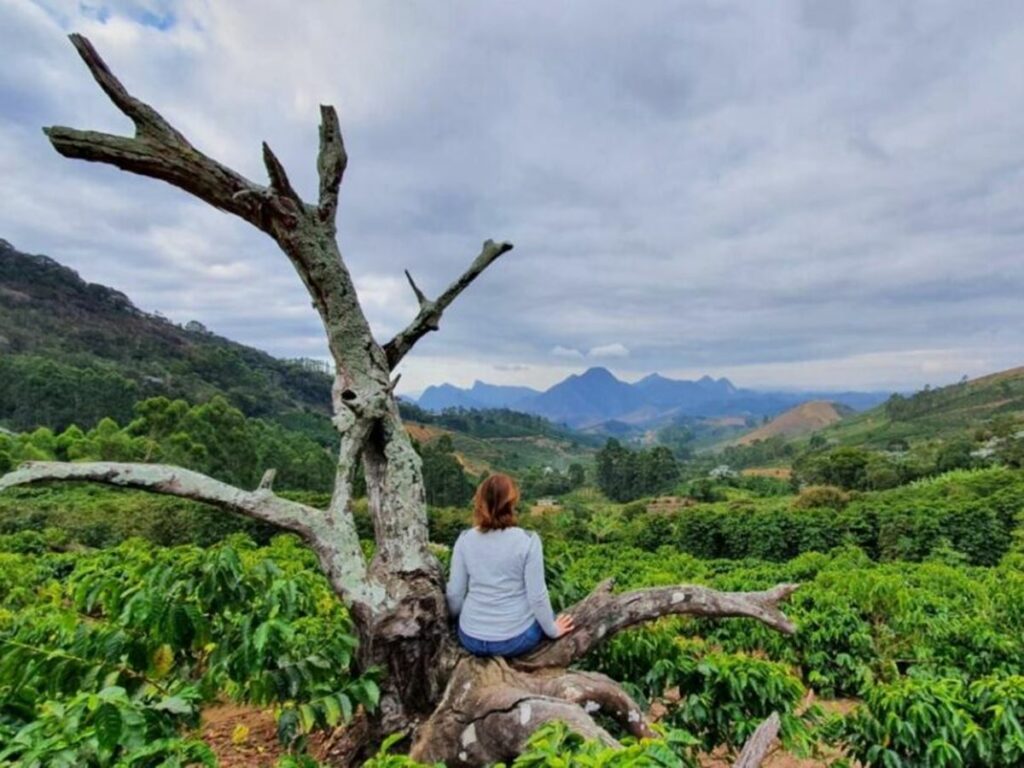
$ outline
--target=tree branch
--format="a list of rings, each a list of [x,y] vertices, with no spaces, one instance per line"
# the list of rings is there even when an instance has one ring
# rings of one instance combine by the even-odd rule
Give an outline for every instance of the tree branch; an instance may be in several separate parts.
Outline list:
[[[613,581],[607,580],[601,584],[586,598],[567,611],[575,620],[576,629],[564,637],[546,643],[533,653],[513,663],[519,669],[534,669],[544,667],[565,667],[586,654],[605,639],[629,627],[669,615],[687,615],[716,618],[735,617],[753,618],[782,633],[793,634],[796,628],[777,606],[784,601],[800,586],[796,584],[781,584],[767,591],[755,592],[721,592],[704,586],[686,585],[652,588],[617,594],[611,592]]]
[[[501,658],[486,659],[467,657],[458,664],[449,681],[444,696],[432,715],[421,727],[410,753],[415,761],[430,763],[442,760],[447,766],[477,766],[512,760],[522,751],[531,735],[543,724],[555,720],[563,722],[574,732],[612,747],[621,746],[610,734],[598,725],[583,707],[552,694],[572,688],[570,675],[557,674],[546,678],[517,671]]]
[[[584,671],[557,671],[553,674],[546,674],[549,670],[540,670],[528,677],[524,676],[522,684],[537,693],[567,701],[580,707],[588,714],[599,713],[614,719],[635,738],[656,738],[657,734],[653,729],[639,706],[617,681],[601,673]]]
[[[409,325],[383,347],[392,370],[423,335],[431,331],[437,330],[443,313],[459,294],[464,290],[489,266],[502,255],[513,248],[513,244],[507,242],[495,243],[491,240],[486,240],[480,253],[465,272],[454,282],[435,300],[429,300],[409,277],[410,282],[420,304],[420,311]]]
[[[96,81],[118,109],[132,120],[136,129],[134,138],[56,126],[43,129],[55,148],[64,157],[109,164],[126,171],[163,180],[188,192],[216,207],[238,216],[264,230],[268,229],[262,212],[261,197],[265,189],[203,154],[153,108],[130,94],[114,75],[89,41],[81,35],[71,34],[70,39]]]
[[[268,489],[246,491],[197,472],[169,465],[109,462],[29,462],[0,478],[0,492],[16,486],[48,481],[85,481],[142,490],[206,503],[296,532],[304,536],[308,535],[311,525],[323,514],[320,510],[276,496]]]
[[[0,492],[18,486],[50,481],[93,482],[178,497],[208,504],[297,533],[321,556],[321,561],[340,594],[353,604],[372,606],[378,598],[367,582],[367,568],[354,527],[339,536],[337,521],[328,518],[322,510],[276,496],[269,487],[272,477],[269,470],[256,491],[246,491],[194,471],[168,465],[108,462],[29,462],[0,478]],[[344,563],[338,562],[339,553],[346,558]]]
[[[407,268],[404,272],[417,300],[421,310],[425,305],[429,304],[429,300],[420,288],[416,284],[408,269]]]
[[[776,739],[781,726],[781,722],[778,712],[773,712],[766,720],[761,723],[745,744],[740,754],[734,763],[732,768],[758,768],[764,760],[767,753]]]
[[[66,157],[108,164],[133,173],[165,181],[222,210],[234,214],[271,236],[288,256],[303,281],[323,321],[337,369],[352,379],[366,379],[370,369],[389,372],[385,355],[373,339],[335,239],[333,219],[340,181],[347,161],[336,115],[331,107],[322,107],[318,164],[320,176],[320,206],[306,206],[292,186],[282,164],[265,143],[262,152],[270,179],[270,186],[259,185],[199,151],[152,107],[128,93],[86,38],[72,34],[71,39],[98,84],[118,108],[136,123],[134,138],[57,126],[43,129],[57,151]]]
[[[70,34],[70,40],[103,91],[120,110],[135,123],[137,138],[146,135],[164,137],[174,142],[187,145],[185,138],[159,114],[148,105],[132,96],[113,74],[88,39],[79,34]]]
[[[262,144],[263,159],[271,184],[271,189],[283,197],[289,199],[301,208],[304,203],[291,184],[284,168],[265,140]]]
[[[348,161],[336,111],[333,106],[321,105],[320,144],[317,163],[319,179],[319,214],[322,221],[333,223],[336,216],[339,189]]]

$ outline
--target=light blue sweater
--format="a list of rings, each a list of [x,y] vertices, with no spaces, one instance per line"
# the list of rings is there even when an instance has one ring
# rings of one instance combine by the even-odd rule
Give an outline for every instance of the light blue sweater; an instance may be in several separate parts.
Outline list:
[[[446,595],[450,614],[459,616],[459,625],[464,633],[479,640],[496,641],[511,639],[528,629],[536,620],[549,637],[557,637],[553,613],[545,581],[542,546],[538,535],[518,527],[482,532],[474,528],[461,533],[453,548],[449,580]]]

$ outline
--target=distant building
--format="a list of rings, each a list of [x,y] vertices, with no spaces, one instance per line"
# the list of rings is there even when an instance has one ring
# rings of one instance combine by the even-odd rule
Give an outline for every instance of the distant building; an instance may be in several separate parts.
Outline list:
[[[722,464],[715,467],[709,471],[708,476],[713,479],[731,479],[736,477],[737,475],[736,471],[726,464]]]

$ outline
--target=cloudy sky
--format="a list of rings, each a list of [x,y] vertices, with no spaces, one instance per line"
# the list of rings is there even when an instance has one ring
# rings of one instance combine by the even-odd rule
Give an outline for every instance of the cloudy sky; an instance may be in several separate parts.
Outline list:
[[[326,355],[319,322],[291,266],[264,235],[157,182],[58,157],[38,129],[50,123],[128,133],[128,123],[102,95],[64,37],[70,30],[86,33],[130,90],[156,107],[203,150],[261,182],[260,140],[269,140],[306,196],[314,192],[318,103],[336,104],[350,156],[339,217],[340,241],[374,329],[383,343],[415,314],[415,300],[401,272],[408,267],[428,294],[436,294],[469,263],[486,237],[511,240],[517,246],[463,295],[402,366],[406,393],[440,381],[545,384],[598,363],[631,380],[655,370],[670,375],[726,375],[746,387],[911,388],[1024,364],[1024,3],[862,0],[623,2],[273,2],[262,0],[95,2],[0,0],[0,235],[24,251],[46,253],[176,321],[200,320],[214,331],[285,357]]]

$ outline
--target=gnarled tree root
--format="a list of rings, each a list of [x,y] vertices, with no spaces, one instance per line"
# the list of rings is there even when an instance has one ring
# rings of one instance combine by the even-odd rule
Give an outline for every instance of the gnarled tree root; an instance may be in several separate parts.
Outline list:
[[[546,723],[559,720],[584,738],[599,741],[610,747],[620,747],[619,742],[592,718],[599,713],[615,720],[635,738],[653,738],[657,736],[643,711],[617,682],[599,673],[552,669],[531,672],[517,669],[504,660],[467,657],[458,663],[443,701],[419,731],[409,757],[424,763],[442,762],[450,768],[469,768],[513,759],[521,753],[533,732]],[[773,713],[758,728],[745,745],[733,768],[758,768],[776,740],[780,725],[779,714]]]
[[[690,615],[706,617],[742,616],[755,619],[787,635],[796,629],[778,607],[799,585],[783,584],[761,592],[722,592],[702,586],[682,585],[645,589],[616,594],[609,579],[569,610],[577,628],[565,637],[545,643],[530,655],[512,661],[457,656],[444,696],[431,716],[419,727],[410,755],[421,762],[443,761],[449,766],[478,766],[512,759],[521,752],[531,734],[547,721],[560,720],[585,738],[595,739],[614,747],[620,744],[590,716],[599,713],[618,722],[627,733],[639,738],[656,736],[646,716],[621,685],[603,674],[572,670],[568,667],[616,632],[667,615]],[[737,764],[749,768],[760,764],[779,729],[777,714],[761,725],[744,749]]]
[[[641,709],[617,683],[601,674],[551,669],[535,672],[518,670],[501,658],[487,659],[468,657],[458,663],[443,698],[435,712],[420,729],[410,754],[411,758],[424,762],[442,761],[449,766],[476,766],[512,759],[521,752],[532,733],[545,723],[556,720],[566,723],[572,730],[589,739],[595,739],[613,747],[619,743],[591,717],[591,713],[601,712],[620,721],[630,732],[638,736],[654,736]]]

